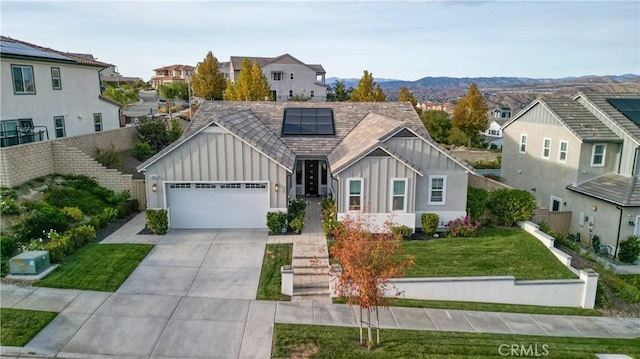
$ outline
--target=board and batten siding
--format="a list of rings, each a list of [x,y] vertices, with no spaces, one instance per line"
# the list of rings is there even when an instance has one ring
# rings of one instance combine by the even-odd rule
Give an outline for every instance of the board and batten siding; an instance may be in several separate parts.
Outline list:
[[[163,208],[164,187],[163,183],[167,181],[186,181],[219,182],[232,181],[254,181],[269,182],[270,208],[274,209],[287,209],[287,199],[286,188],[288,172],[276,162],[231,134],[215,127],[211,127],[188,140],[156,162],[147,167],[145,174],[147,182],[148,208]],[[153,183],[158,183],[158,192],[152,192],[150,188]],[[275,193],[274,186],[275,182],[279,184],[280,190]],[[152,178],[155,174],[159,178]]]
[[[394,158],[390,157],[365,157],[338,174],[338,212],[347,212],[348,190],[348,178],[363,178],[363,186],[362,190],[363,196],[363,205],[365,212],[376,213],[386,213],[391,212],[390,198],[391,194],[391,178],[407,178],[407,213],[413,212],[415,206],[413,189],[417,174],[411,169],[401,162]]]

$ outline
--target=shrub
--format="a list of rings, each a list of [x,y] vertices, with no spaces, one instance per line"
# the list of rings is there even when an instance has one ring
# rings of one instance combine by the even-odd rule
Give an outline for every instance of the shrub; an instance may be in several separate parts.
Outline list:
[[[514,189],[495,189],[490,192],[488,206],[492,214],[500,224],[511,225],[518,221],[528,220],[532,217],[535,206],[535,197],[530,193],[524,190]]]
[[[84,225],[77,227],[70,230],[63,235],[69,237],[70,244],[75,250],[91,242],[95,241],[97,236],[96,231],[94,227],[89,225]]]
[[[116,208],[117,208],[118,212],[118,218],[124,218],[134,213],[138,212],[139,206],[139,201],[136,199],[131,199],[124,202],[119,203]]]
[[[304,214],[306,210],[307,203],[305,199],[301,198],[299,199],[295,199],[290,201],[288,211],[289,215],[289,219],[291,220],[299,216],[300,213]]]
[[[304,211],[300,213],[289,222],[289,226],[295,233],[300,234],[302,231],[304,227],[305,220],[305,216]]]
[[[168,224],[167,211],[163,209],[146,209],[146,225],[149,230],[155,234],[160,235],[165,235],[168,229]]]
[[[118,210],[115,208],[108,207],[104,208],[102,212],[93,216],[89,222],[89,226],[90,225],[96,228],[102,228],[106,226],[116,218],[118,217]]]
[[[468,213],[472,221],[478,221],[484,215],[487,208],[487,204],[489,197],[489,192],[484,189],[472,187],[467,187],[467,203]]]
[[[17,247],[15,239],[11,237],[7,236],[0,236],[0,257],[4,258],[8,258],[12,257],[15,253],[17,249]]]
[[[17,198],[17,194],[15,190],[10,188],[4,187],[0,187],[0,197],[5,198],[10,198],[14,200],[18,199]]]
[[[170,143],[167,128],[166,122],[161,119],[155,119],[146,121],[139,125],[137,129],[141,141],[148,143],[155,152],[159,151]]]
[[[20,248],[22,252],[27,251],[41,251],[45,249],[44,243],[41,237],[36,239],[33,239],[29,241],[26,245],[21,245],[21,248]]]
[[[168,138],[170,143],[171,143],[177,140],[182,134],[182,129],[180,126],[180,120],[176,118],[175,118],[171,120],[171,128],[168,132]]]
[[[51,262],[57,263],[61,262],[67,255],[71,253],[72,249],[73,248],[68,236],[60,236],[53,238],[46,244],[45,248],[49,253]]]
[[[410,238],[412,234],[412,229],[409,227],[405,225],[401,225],[399,226],[392,226],[391,229],[392,234],[394,238],[405,240]]]
[[[0,196],[0,214],[5,215],[15,215],[20,213],[19,208],[16,202],[13,198],[8,197]]]
[[[83,218],[84,216],[82,212],[79,208],[75,207],[64,207],[60,210],[65,216],[75,222],[80,222]]]
[[[84,213],[91,215],[101,212],[106,206],[105,202],[86,190],[69,187],[57,187],[52,189],[44,195],[43,199],[48,203],[59,208],[68,207],[77,207]]]
[[[480,226],[480,222],[474,222],[470,220],[469,216],[465,216],[464,218],[459,218],[448,223],[447,226],[450,230],[449,235],[453,237],[472,237],[476,235],[477,228]]]
[[[439,217],[437,214],[433,213],[423,213],[421,217],[421,221],[423,230],[425,234],[429,235],[433,235],[436,231],[439,223]]]
[[[100,200],[106,203],[109,203],[110,199],[114,196],[114,192],[111,190],[101,186],[98,183],[94,178],[90,178],[86,176],[78,175],[80,176],[67,176],[68,181],[66,185],[70,187],[88,192],[95,197]]]
[[[269,230],[272,234],[277,234],[281,233],[282,229],[286,227],[287,218],[287,214],[283,212],[267,212],[267,226]]]
[[[117,151],[113,145],[108,149],[102,149],[98,148],[94,151],[93,158],[105,167],[109,168],[118,169],[122,166],[122,159],[121,154]]]
[[[149,143],[139,141],[135,143],[132,151],[132,155],[138,160],[142,162],[145,161],[154,155],[156,152],[153,148]]]
[[[330,199],[326,199],[321,202],[322,212],[322,221],[323,231],[325,235],[332,235],[337,228],[341,225],[337,218],[337,207],[336,202]]]
[[[22,242],[27,242],[33,239],[41,237],[43,232],[48,232],[52,229],[62,233],[70,227],[68,221],[64,214],[59,209],[49,206],[45,206],[38,210],[32,210],[20,216],[19,220],[14,227],[14,232],[16,239]]]
[[[619,247],[618,257],[621,262],[632,264],[637,260],[640,255],[640,240],[638,236],[633,235],[620,242]]]

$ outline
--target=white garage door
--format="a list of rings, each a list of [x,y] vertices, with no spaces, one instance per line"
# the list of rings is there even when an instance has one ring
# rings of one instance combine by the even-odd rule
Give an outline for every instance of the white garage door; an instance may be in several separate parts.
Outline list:
[[[167,185],[168,197],[168,204],[170,215],[170,227],[177,229],[202,228],[266,228],[266,216],[268,209],[268,183],[172,183]]]

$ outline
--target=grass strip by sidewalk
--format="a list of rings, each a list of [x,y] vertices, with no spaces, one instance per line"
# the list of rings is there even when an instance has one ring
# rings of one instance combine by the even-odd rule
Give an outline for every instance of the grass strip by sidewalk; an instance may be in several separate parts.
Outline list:
[[[22,309],[0,308],[0,346],[14,346],[21,347],[25,345],[43,328],[56,317],[58,313],[54,312],[27,310]]]
[[[308,358],[364,358],[368,359],[395,358],[494,358],[519,356],[567,359],[580,358],[593,358],[595,353],[611,353],[626,354],[636,358],[640,357],[640,342],[636,339],[612,339],[529,336],[485,333],[470,333],[385,329],[381,329],[381,346],[370,351],[358,344],[358,328],[286,324],[275,324],[272,357],[277,358],[303,357]],[[513,345],[517,349],[516,353],[511,351]]]
[[[516,313],[535,314],[560,315],[593,316],[599,316],[600,314],[597,310],[574,307],[554,307],[527,305],[492,303],[469,302],[449,301],[421,300],[391,298],[389,306],[396,307],[428,308],[435,309],[466,310],[471,311],[506,312]],[[339,304],[347,304],[347,298],[334,298],[332,303]]]
[[[291,265],[292,261],[292,252],[293,244],[267,244],[265,250],[262,266],[259,285],[257,295],[257,300],[266,300],[289,301],[290,297],[281,293],[281,275],[280,270],[283,265]]]
[[[153,245],[143,244],[106,244],[90,243],[68,257],[62,262],[56,270],[41,280],[34,283],[34,286],[112,292],[116,291],[145,257],[153,247]]]

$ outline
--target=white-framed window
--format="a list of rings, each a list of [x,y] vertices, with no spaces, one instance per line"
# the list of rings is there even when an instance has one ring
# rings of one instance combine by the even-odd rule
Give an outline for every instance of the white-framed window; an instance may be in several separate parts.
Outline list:
[[[355,210],[362,210],[363,194],[363,178],[347,178],[347,209],[352,211]]]
[[[282,81],[283,75],[283,73],[281,72],[273,72],[272,75],[272,80],[275,81]]]
[[[550,157],[551,138],[544,138],[543,141],[543,147],[542,154],[542,158],[547,159],[551,158]]]
[[[36,94],[34,75],[32,66],[24,65],[11,65],[12,72],[13,88],[15,94]]]
[[[592,150],[592,155],[591,166],[596,167],[603,167],[605,164],[606,144],[594,144]]]
[[[293,90],[289,90],[289,97],[293,97]]]
[[[66,133],[65,127],[64,116],[54,116],[54,126],[56,138],[65,137]]]
[[[292,73],[290,73],[290,79],[293,80],[294,78],[294,74]]]
[[[561,211],[563,207],[563,200],[560,198],[552,195],[551,197],[550,195],[550,202],[549,207],[550,211],[555,211],[553,212]]]
[[[559,151],[558,160],[560,162],[566,162],[568,150],[568,141],[560,141]]]
[[[429,188],[428,205],[442,205],[446,204],[446,187],[447,177],[442,175],[436,175],[432,176],[429,176]]]
[[[526,153],[527,141],[527,135],[525,134],[521,134],[520,139],[520,145],[519,152],[522,153]]]
[[[310,90],[310,96],[312,99],[315,95],[315,91],[314,90]]]
[[[407,202],[408,178],[392,178],[391,183],[391,211],[407,212]]]
[[[56,67],[51,67],[51,72],[52,86],[53,90],[60,90],[62,89],[61,82],[61,77],[60,68]]]
[[[95,113],[93,114],[94,124],[94,128],[96,132],[102,131],[103,129],[102,117],[101,113]]]

